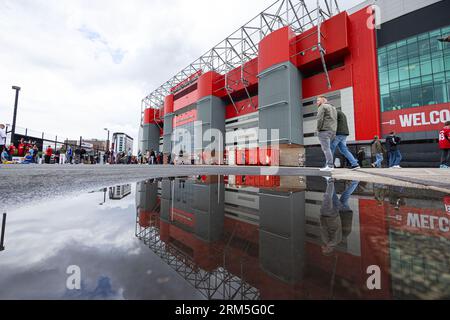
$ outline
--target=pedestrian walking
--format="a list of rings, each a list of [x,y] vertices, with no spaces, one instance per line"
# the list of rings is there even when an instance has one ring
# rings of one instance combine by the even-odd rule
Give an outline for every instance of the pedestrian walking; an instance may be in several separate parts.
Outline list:
[[[337,109],[337,129],[336,136],[332,142],[330,147],[333,155],[333,157],[337,148],[338,148],[340,152],[350,163],[352,169],[361,169],[357,159],[353,155],[349,150],[347,146],[347,139],[350,134],[346,115],[341,111]]]
[[[58,148],[55,153],[55,158],[54,156],[55,164],[60,164],[60,158],[61,152]]]
[[[51,146],[48,146],[48,147],[45,153],[45,162],[46,164],[50,164],[51,158],[51,157],[53,154],[53,148],[52,150]]]
[[[32,150],[33,151],[32,155],[33,159],[33,163],[37,163],[38,159],[38,155],[39,151],[36,145],[37,144],[34,144]]]
[[[395,168],[399,169],[401,168],[400,164],[402,159],[402,156],[400,151],[399,146],[401,142],[401,138],[397,136],[396,136],[395,132],[391,132],[387,138],[386,139],[387,151],[388,149],[389,167],[391,168]]]
[[[155,152],[152,148],[151,150],[150,153],[150,164],[153,165],[155,164],[156,156]]]
[[[132,153],[131,148],[129,148],[127,156],[127,164],[131,164],[132,157]]]
[[[317,99],[318,112],[317,119],[317,128],[318,136],[321,146],[323,152],[326,160],[326,164],[324,168],[320,169],[320,171],[327,171],[329,172],[334,170],[334,159],[333,154],[331,148],[331,144],[335,137],[336,137],[336,133],[338,124],[337,119],[337,111],[335,107],[330,104],[328,104],[328,100],[323,96],[319,96]]]
[[[7,136],[5,129],[5,125],[4,124],[0,124],[0,154],[5,149]]]
[[[66,152],[66,156],[67,162],[68,164],[72,164],[73,158],[73,150],[70,145]]]
[[[442,129],[439,134],[439,146],[441,150],[441,163],[440,168],[444,169],[448,169],[450,166],[450,121],[447,121]]]
[[[371,164],[373,168],[380,168],[382,167],[382,163],[384,159],[385,148],[383,146],[378,136],[375,136],[374,139],[371,144],[371,149],[372,155],[376,156],[375,157],[375,162]]]

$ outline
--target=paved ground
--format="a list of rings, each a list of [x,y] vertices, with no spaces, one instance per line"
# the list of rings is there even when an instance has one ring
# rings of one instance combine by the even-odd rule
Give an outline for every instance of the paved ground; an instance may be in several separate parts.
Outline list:
[[[318,169],[310,168],[287,168],[247,167],[187,166],[126,166],[122,165],[114,166],[89,166],[81,165],[75,166],[65,165],[61,166],[53,165],[36,165],[27,166],[23,165],[5,166],[0,166],[0,211],[6,211],[18,203],[25,204],[32,203],[39,200],[94,190],[118,184],[138,182],[146,179],[159,177],[213,174],[258,175],[328,176],[331,174],[321,173]],[[337,179],[347,179],[378,183],[397,185],[437,190],[450,193],[450,170],[432,169],[364,169],[356,171],[342,169],[334,171],[333,176]]]

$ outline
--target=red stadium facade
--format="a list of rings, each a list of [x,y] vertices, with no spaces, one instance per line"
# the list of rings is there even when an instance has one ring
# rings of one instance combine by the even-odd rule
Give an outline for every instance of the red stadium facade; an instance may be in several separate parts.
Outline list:
[[[437,138],[437,131],[450,117],[449,91],[444,87],[445,97],[441,99],[441,90],[435,82],[432,98],[428,97],[422,74],[420,101],[414,100],[417,88],[412,85],[419,78],[410,78],[407,89],[404,81],[389,83],[387,96],[384,74],[382,43],[387,45],[407,36],[400,33],[395,40],[384,35],[396,24],[404,25],[402,16],[384,24],[377,30],[374,25],[378,12],[370,5],[363,5],[358,9],[341,12],[336,8],[308,10],[301,1],[294,5],[288,1],[279,1],[270,8],[286,8],[284,13],[292,18],[285,23],[267,23],[267,27],[258,30],[258,38],[248,32],[253,28],[247,25],[239,29],[240,38],[230,37],[143,100],[143,137],[140,150],[162,150],[166,157],[171,154],[173,159],[178,157],[179,152],[174,150],[174,145],[182,145],[183,156],[194,163],[226,163],[234,165],[321,165],[322,161],[315,129],[316,115],[315,96],[326,95],[332,103],[346,113],[351,131],[349,140],[354,152],[364,149],[367,161],[371,157],[369,144],[375,135],[383,136],[394,130],[404,136],[406,159],[411,165],[429,165],[434,163],[438,151],[429,155]],[[204,132],[211,129],[222,133],[224,138],[219,150],[210,150],[202,142],[195,147],[186,147],[186,142],[195,140],[198,126]],[[419,144],[425,144],[429,161],[415,161]],[[426,16],[430,11],[442,9],[443,1],[415,12]],[[445,71],[448,46],[442,45],[442,63]],[[278,130],[277,137],[262,136],[261,132]],[[395,73],[403,70],[392,72],[390,63],[386,68],[391,80],[396,80]],[[268,20],[266,11],[255,19]],[[211,154],[218,154],[220,159],[211,162]],[[446,28],[440,28],[440,36]]]

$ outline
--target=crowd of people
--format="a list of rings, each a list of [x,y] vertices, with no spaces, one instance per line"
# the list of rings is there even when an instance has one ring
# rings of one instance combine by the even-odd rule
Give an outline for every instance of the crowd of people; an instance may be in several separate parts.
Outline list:
[[[317,99],[318,110],[317,119],[317,131],[320,144],[325,157],[325,167],[320,171],[333,171],[335,167],[335,154],[337,149],[349,163],[352,169],[360,169],[366,157],[363,149],[359,150],[356,157],[351,153],[347,145],[347,138],[351,135],[345,113],[329,103],[326,97],[320,95]],[[21,163],[26,164],[38,163],[41,158],[45,164],[55,163],[60,164],[71,164],[86,163],[93,164],[100,163],[100,155],[88,155],[86,150],[80,147],[63,146],[55,151],[50,145],[41,153],[35,141],[26,141],[22,138],[17,145],[11,144],[6,147],[6,134],[4,125],[0,123],[0,141],[1,163],[5,164],[18,162],[13,160],[19,158]],[[370,165],[374,168],[381,168],[386,154],[389,168],[401,169],[402,154],[400,148],[402,140],[394,131],[386,137],[384,146],[379,136],[375,136],[371,144],[371,151],[374,162]],[[140,150],[137,157],[133,155],[131,149],[117,154],[110,150],[104,154],[103,163],[116,164],[142,164],[159,165],[164,164],[164,157],[162,152],[148,149],[143,155]],[[441,161],[440,168],[446,169],[450,167],[450,121],[447,121],[439,134],[439,147],[441,151]],[[165,163],[174,164],[170,154]],[[183,159],[182,150],[178,158]]]
[[[352,169],[360,169],[365,159],[365,154],[363,150],[358,151],[357,158],[350,152],[347,146],[347,139],[350,134],[346,115],[328,102],[327,98],[320,95],[317,99],[318,110],[317,121],[317,128],[318,136],[322,150],[324,154],[326,163],[324,168],[320,169],[322,171],[333,171],[335,167],[335,153],[337,148],[350,164]],[[374,168],[381,168],[386,154],[387,153],[388,168],[401,169],[402,154],[400,148],[402,140],[395,132],[391,132],[386,138],[385,148],[377,135],[371,143],[371,152],[374,157],[374,162],[370,165]],[[440,168],[449,168],[450,162],[450,121],[445,123],[443,128],[439,134],[439,146],[442,152]]]

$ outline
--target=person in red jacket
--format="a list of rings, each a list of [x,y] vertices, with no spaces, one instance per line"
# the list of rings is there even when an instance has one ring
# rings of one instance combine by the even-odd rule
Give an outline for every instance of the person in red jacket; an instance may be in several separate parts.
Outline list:
[[[9,155],[12,157],[16,155],[16,146],[15,148],[14,144],[11,144],[9,147]]]
[[[450,121],[446,121],[444,128],[440,131],[439,136],[439,146],[442,151],[441,160],[441,164],[440,168],[449,168],[450,164]]]
[[[45,162],[46,164],[50,164],[51,157],[53,153],[53,149],[50,147],[52,146],[48,146],[47,150],[46,148],[45,157]]]
[[[26,145],[23,138],[22,138],[19,143],[18,146],[18,156],[20,157],[24,157],[25,155],[25,151]]]

